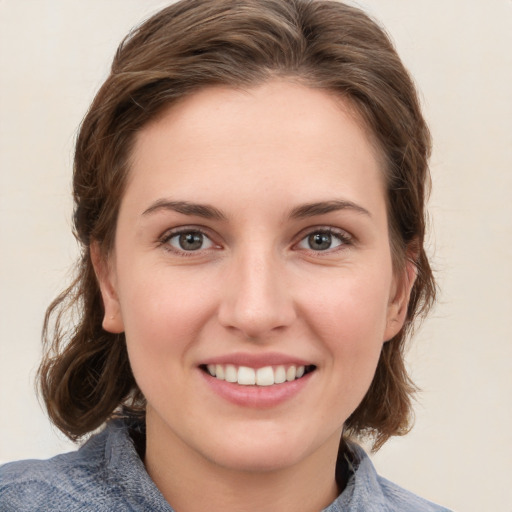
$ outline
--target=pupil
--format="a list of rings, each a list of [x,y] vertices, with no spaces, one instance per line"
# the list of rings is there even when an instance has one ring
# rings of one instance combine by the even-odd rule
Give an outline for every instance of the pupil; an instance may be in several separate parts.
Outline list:
[[[326,250],[330,248],[331,244],[331,235],[327,233],[316,233],[309,236],[309,244],[312,249],[317,250]]]
[[[180,247],[185,250],[196,250],[201,248],[202,244],[202,233],[185,233],[180,235],[179,240]]]

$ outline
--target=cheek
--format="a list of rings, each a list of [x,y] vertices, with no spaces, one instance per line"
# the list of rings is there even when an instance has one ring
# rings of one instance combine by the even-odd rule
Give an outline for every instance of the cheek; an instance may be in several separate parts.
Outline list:
[[[200,331],[211,316],[214,305],[212,293],[216,288],[198,280],[192,281],[185,278],[178,278],[164,271],[156,274],[149,272],[141,273],[140,278],[132,273],[131,279],[125,281],[129,285],[121,292],[121,308],[130,360],[135,374],[140,367],[146,374],[161,366],[168,370],[169,366],[183,363],[189,352],[189,348],[197,340]]]
[[[304,304],[311,322],[324,332],[327,339],[338,339],[345,344],[354,345],[353,349],[362,348],[373,343],[382,344],[386,327],[390,285],[391,279],[370,273],[359,272],[349,276],[345,275],[339,280],[334,279],[322,287],[317,287],[318,294],[304,293]]]
[[[375,274],[369,273],[364,277],[354,275],[351,279],[345,277],[339,284],[333,283],[313,299],[311,294],[308,299],[307,314],[308,322],[329,354],[331,363],[335,369],[334,374],[339,377],[345,390],[359,390],[358,394],[364,393],[372,380],[384,341],[387,322],[387,315],[389,296],[389,279],[379,279]]]

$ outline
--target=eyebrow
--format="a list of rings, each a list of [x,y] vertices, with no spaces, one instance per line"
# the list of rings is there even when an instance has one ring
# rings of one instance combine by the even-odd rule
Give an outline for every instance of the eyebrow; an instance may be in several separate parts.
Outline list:
[[[370,211],[350,201],[344,200],[332,200],[330,201],[324,201],[305,204],[293,209],[290,215],[291,218],[297,219],[301,219],[319,215],[322,215],[341,210],[349,210],[371,217]]]
[[[162,210],[168,210],[187,215],[191,215],[201,217],[207,219],[222,220],[226,220],[226,216],[219,210],[213,206],[193,203],[185,201],[175,201],[164,199],[159,199],[153,203],[150,207],[143,212],[143,216]]]
[[[165,199],[159,199],[143,212],[142,216],[145,216],[163,210],[168,210],[187,215],[191,215],[201,217],[206,219],[223,220],[228,219],[220,210],[210,205],[193,203],[186,201],[176,201]],[[304,204],[297,207],[292,210],[289,217],[293,219],[302,219],[315,216],[328,214],[335,211],[348,210],[371,217],[370,211],[350,201],[344,200],[330,200]]]

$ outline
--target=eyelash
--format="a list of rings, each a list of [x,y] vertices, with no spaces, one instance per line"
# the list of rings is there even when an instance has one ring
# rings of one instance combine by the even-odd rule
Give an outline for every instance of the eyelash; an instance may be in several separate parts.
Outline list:
[[[307,250],[315,254],[315,255],[330,254],[337,251],[342,250],[348,246],[353,245],[353,238],[345,231],[329,227],[317,227],[308,230],[306,233],[302,234],[300,239],[296,246],[305,241],[310,237],[314,235],[327,235],[338,240],[340,245],[323,250],[316,250],[309,248],[304,248]]]
[[[327,254],[341,250],[346,247],[353,245],[353,238],[345,231],[329,227],[319,227],[310,229],[306,232],[301,233],[299,241],[292,246],[296,247],[313,235],[327,235],[338,240],[341,243],[333,248],[328,248],[324,250],[317,250],[309,248],[303,248],[316,255]],[[199,234],[215,246],[215,244],[207,233],[199,227],[183,227],[166,232],[158,241],[158,245],[163,247],[167,251],[185,257],[193,256],[196,253],[200,253],[211,248],[193,250],[179,249],[172,246],[169,243],[172,239],[181,235],[192,234]]]
[[[211,238],[205,231],[200,228],[196,227],[185,227],[176,229],[166,232],[159,240],[158,245],[163,247],[166,251],[185,257],[193,256],[196,253],[202,252],[201,248],[197,250],[192,250],[178,249],[174,247],[169,243],[172,239],[181,235],[192,234],[198,234],[205,238],[204,239],[208,240],[214,245],[215,245]],[[209,249],[203,249],[204,251]]]

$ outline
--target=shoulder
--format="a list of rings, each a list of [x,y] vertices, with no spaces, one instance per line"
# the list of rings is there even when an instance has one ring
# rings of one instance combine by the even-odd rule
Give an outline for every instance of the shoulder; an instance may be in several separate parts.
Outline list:
[[[67,455],[62,455],[59,463],[52,459],[47,461],[29,460],[10,463],[0,467],[0,509],[7,512],[26,511],[58,510],[58,508],[50,508],[52,503],[60,503],[63,507],[68,506],[73,499],[73,492],[65,486],[69,473],[64,467],[68,464],[63,464],[63,459]],[[73,467],[70,463],[69,468]]]
[[[414,494],[382,477],[378,477],[383,496],[389,504],[390,510],[398,512],[408,512],[412,510],[416,512],[450,512],[448,508],[443,507]]]
[[[154,512],[173,512],[147,473],[143,463],[137,452],[130,431],[141,434],[142,425],[126,418],[110,421],[102,432],[94,435],[77,451],[57,456],[48,460],[30,460],[11,463],[0,467],[0,511],[5,512],[114,512],[142,510],[150,510]]]
[[[111,510],[104,499],[109,492],[106,486],[109,480],[107,466],[104,461],[105,445],[101,434],[92,438],[78,451],[63,454],[47,460],[28,460],[9,463],[0,467],[0,509],[4,512],[69,511],[96,510],[100,512]]]
[[[449,510],[414,494],[378,475],[370,459],[363,449],[355,444],[349,443],[350,457],[349,463],[352,474],[345,489],[335,502],[324,512],[412,512],[450,512]]]

